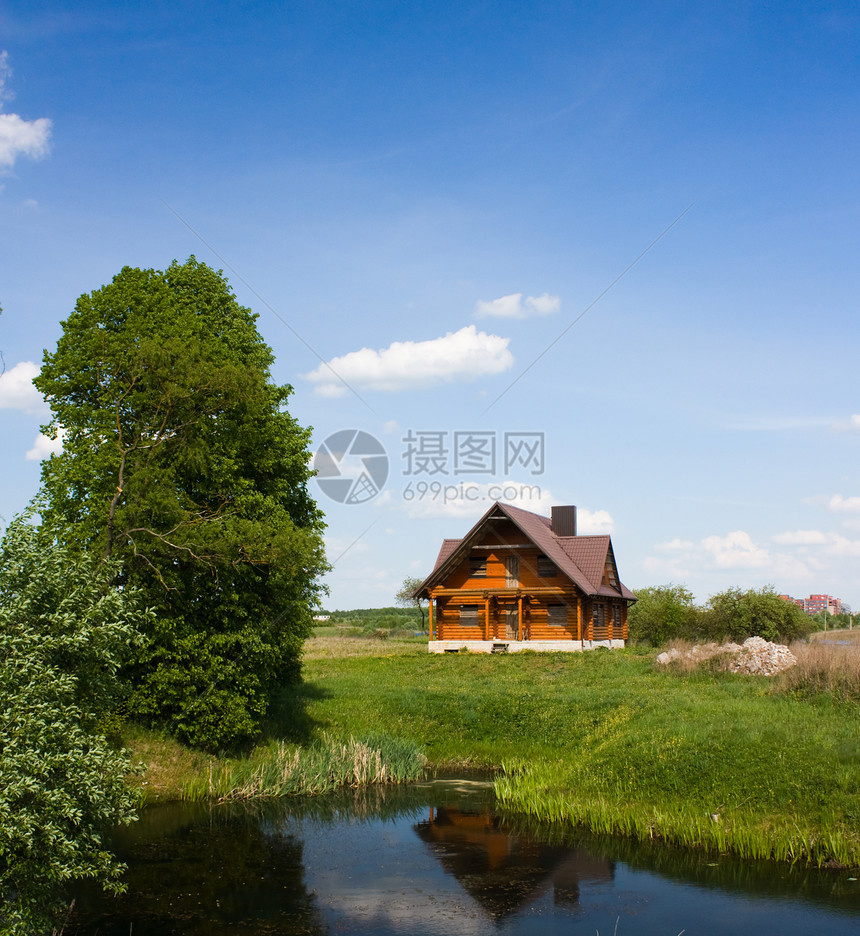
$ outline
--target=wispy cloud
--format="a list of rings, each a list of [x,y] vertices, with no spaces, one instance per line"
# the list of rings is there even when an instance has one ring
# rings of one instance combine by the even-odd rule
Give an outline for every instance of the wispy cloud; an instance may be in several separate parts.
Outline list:
[[[711,559],[715,565],[721,568],[760,568],[769,564],[771,558],[767,550],[755,544],[748,533],[739,530],[731,532],[724,536],[712,536],[704,538],[701,542],[700,547]]]
[[[34,362],[26,361],[17,364],[0,376],[0,409],[10,409],[17,410],[27,413],[47,413],[48,408],[42,396],[32,383],[33,379],[38,375],[40,369]]]
[[[52,439],[43,434],[39,434],[34,441],[33,447],[27,451],[25,458],[31,461],[41,461],[47,459],[53,454],[61,454],[63,446],[64,430],[60,429],[56,439]]]
[[[828,539],[827,535],[823,532],[819,530],[799,530],[795,531],[787,531],[777,534],[772,537],[773,542],[783,545],[793,545],[804,546],[821,545],[827,543]]]
[[[475,315],[480,318],[487,317],[495,317],[511,319],[522,319],[530,317],[547,315],[558,311],[560,307],[560,297],[545,293],[537,297],[529,296],[523,299],[523,293],[514,293],[489,301],[481,300],[477,302]]]
[[[833,418],[784,415],[747,415],[731,419],[726,424],[725,428],[735,431],[766,432],[800,431],[812,429],[825,429],[833,427]]]
[[[44,157],[49,150],[52,121],[44,117],[29,122],[16,113],[0,113],[0,170],[11,170],[19,156],[24,156],[36,159]],[[8,63],[8,53],[4,50],[0,55],[0,110],[4,102],[10,100],[12,96],[5,85],[12,73]]]
[[[828,502],[828,506],[831,511],[839,513],[855,513],[860,512],[860,496],[854,496],[844,497],[840,494],[834,494]]]
[[[856,432],[860,433],[860,414],[852,414],[849,419],[838,421],[832,425],[832,428],[837,431],[843,431]]]
[[[314,390],[323,397],[342,397],[346,391],[342,380],[352,386],[385,392],[427,388],[446,382],[467,381],[504,372],[512,367],[514,359],[508,348],[510,339],[479,331],[472,325],[438,338],[419,342],[412,341],[398,342],[379,350],[365,348],[332,359],[302,377],[317,385]]]
[[[807,578],[811,573],[809,556],[800,557],[788,552],[773,552],[753,539],[746,531],[736,530],[723,535],[712,535],[695,542],[677,539],[654,546],[658,555],[647,557],[643,562],[643,566],[649,573],[669,576],[674,579],[684,578],[695,572],[704,570],[719,571],[732,570],[741,574],[749,572],[761,577],[762,581]],[[798,540],[804,538],[812,540],[811,531],[799,531],[802,536],[795,534],[782,534],[773,540],[786,544],[794,537]]]

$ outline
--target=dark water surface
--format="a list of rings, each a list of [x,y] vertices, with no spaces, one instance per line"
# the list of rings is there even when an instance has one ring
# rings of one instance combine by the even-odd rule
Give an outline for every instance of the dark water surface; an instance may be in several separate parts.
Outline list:
[[[76,894],[76,913],[66,933],[109,936],[164,936],[174,934],[404,934],[541,936],[554,933],[631,936],[743,933],[786,936],[860,933],[860,884],[850,872],[823,871],[764,862],[747,862],[615,839],[573,835],[565,838],[494,816],[491,787],[484,781],[434,781],[415,786],[310,800],[216,806],[176,804],[148,808],[136,825],[117,836],[114,846],[129,866],[127,895],[109,899],[90,889]]]

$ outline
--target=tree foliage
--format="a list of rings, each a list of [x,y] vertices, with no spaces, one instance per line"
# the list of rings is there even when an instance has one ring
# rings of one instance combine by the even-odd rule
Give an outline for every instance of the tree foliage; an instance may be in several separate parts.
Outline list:
[[[100,877],[107,887],[116,889],[122,868],[104,846],[101,835],[106,828],[133,820],[135,803],[124,779],[131,767],[125,752],[113,749],[100,729],[104,716],[116,705],[121,689],[116,670],[136,645],[148,615],[140,610],[133,591],[115,589],[111,583],[117,570],[97,559],[74,557],[44,531],[19,518],[11,523],[0,545],[0,902],[0,932],[34,933],[44,930],[62,883],[74,877]]]
[[[321,589],[319,577],[326,567],[322,543],[323,519],[308,491],[310,430],[300,427],[285,407],[292,388],[271,382],[272,353],[257,331],[254,314],[239,305],[223,276],[191,258],[184,264],[173,263],[165,272],[125,267],[111,283],[79,299],[54,352],[46,354],[36,385],[50,402],[53,418],[47,434],[64,430],[63,452],[43,464],[43,484],[49,501],[44,517],[80,553],[95,553],[121,562],[120,584],[138,586],[158,612],[133,671],[132,711],[145,718],[168,726],[181,738],[200,747],[225,748],[254,736],[274,686],[298,677],[301,645],[311,628],[311,612]]]
[[[636,589],[637,602],[630,607],[628,614],[629,635],[631,640],[659,646],[673,639],[700,641],[729,639],[740,642],[751,636],[759,636],[770,641],[788,641],[805,638],[819,626],[794,603],[785,601],[769,586],[759,590],[732,588],[711,596],[704,607],[695,605],[692,594],[682,586],[670,585]]]
[[[785,642],[807,637],[816,627],[815,622],[798,606],[781,598],[771,586],[759,590],[731,588],[712,596],[702,616],[702,631],[714,640],[727,637],[740,642],[751,636],[758,636],[773,642]]]
[[[692,593],[680,585],[669,584],[664,586],[637,589],[636,593],[637,601],[628,608],[628,631],[630,640],[658,646],[672,639],[690,637],[696,628],[697,609],[694,604]]]
[[[415,591],[421,584],[423,580],[419,578],[407,576],[395,596],[396,603],[402,607],[414,607],[419,610],[421,617],[421,625],[422,631],[425,630],[425,618],[423,605],[426,599],[413,596]]]

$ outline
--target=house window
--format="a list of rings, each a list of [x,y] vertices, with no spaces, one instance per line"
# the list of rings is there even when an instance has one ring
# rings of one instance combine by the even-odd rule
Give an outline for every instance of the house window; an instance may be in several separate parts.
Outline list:
[[[567,606],[564,604],[550,604],[548,607],[548,624],[554,626],[567,626]]]
[[[538,555],[537,560],[537,568],[538,576],[542,578],[553,577],[557,576],[558,572],[557,568],[553,562],[547,557],[544,555]]]
[[[459,610],[459,624],[465,626],[477,626],[479,622],[478,616],[479,612],[479,605],[474,604],[470,605],[460,605]]]
[[[613,627],[621,627],[621,606],[616,604],[612,606],[612,621]]]
[[[469,562],[469,573],[472,578],[487,578],[487,557],[470,557]]]
[[[593,629],[592,634],[593,638],[603,640],[608,638],[609,632],[608,619],[608,606],[604,603],[600,602],[594,604],[593,611]]]

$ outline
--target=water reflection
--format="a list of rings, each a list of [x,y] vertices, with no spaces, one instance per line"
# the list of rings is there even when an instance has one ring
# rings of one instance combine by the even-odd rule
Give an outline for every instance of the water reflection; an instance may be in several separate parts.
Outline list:
[[[745,932],[842,934],[860,931],[860,888],[848,872],[832,873],[761,862],[736,862],[692,852],[578,835],[573,838],[495,815],[489,782],[439,782],[301,801],[216,807],[173,805],[147,809],[136,827],[118,833],[115,846],[129,866],[127,895],[110,900],[81,887],[71,933],[93,936],[244,933],[251,934],[475,934],[506,933],[525,936],[556,932],[612,933],[618,920],[618,935]]]
[[[596,857],[583,850],[541,841],[526,833],[516,833],[488,808],[480,810],[466,810],[455,807],[431,807],[428,819],[415,826],[417,832],[447,873],[453,875],[468,894],[493,918],[504,918],[532,904],[550,890],[554,905],[572,906],[579,901],[580,881],[612,882],[614,866],[608,859]]]

